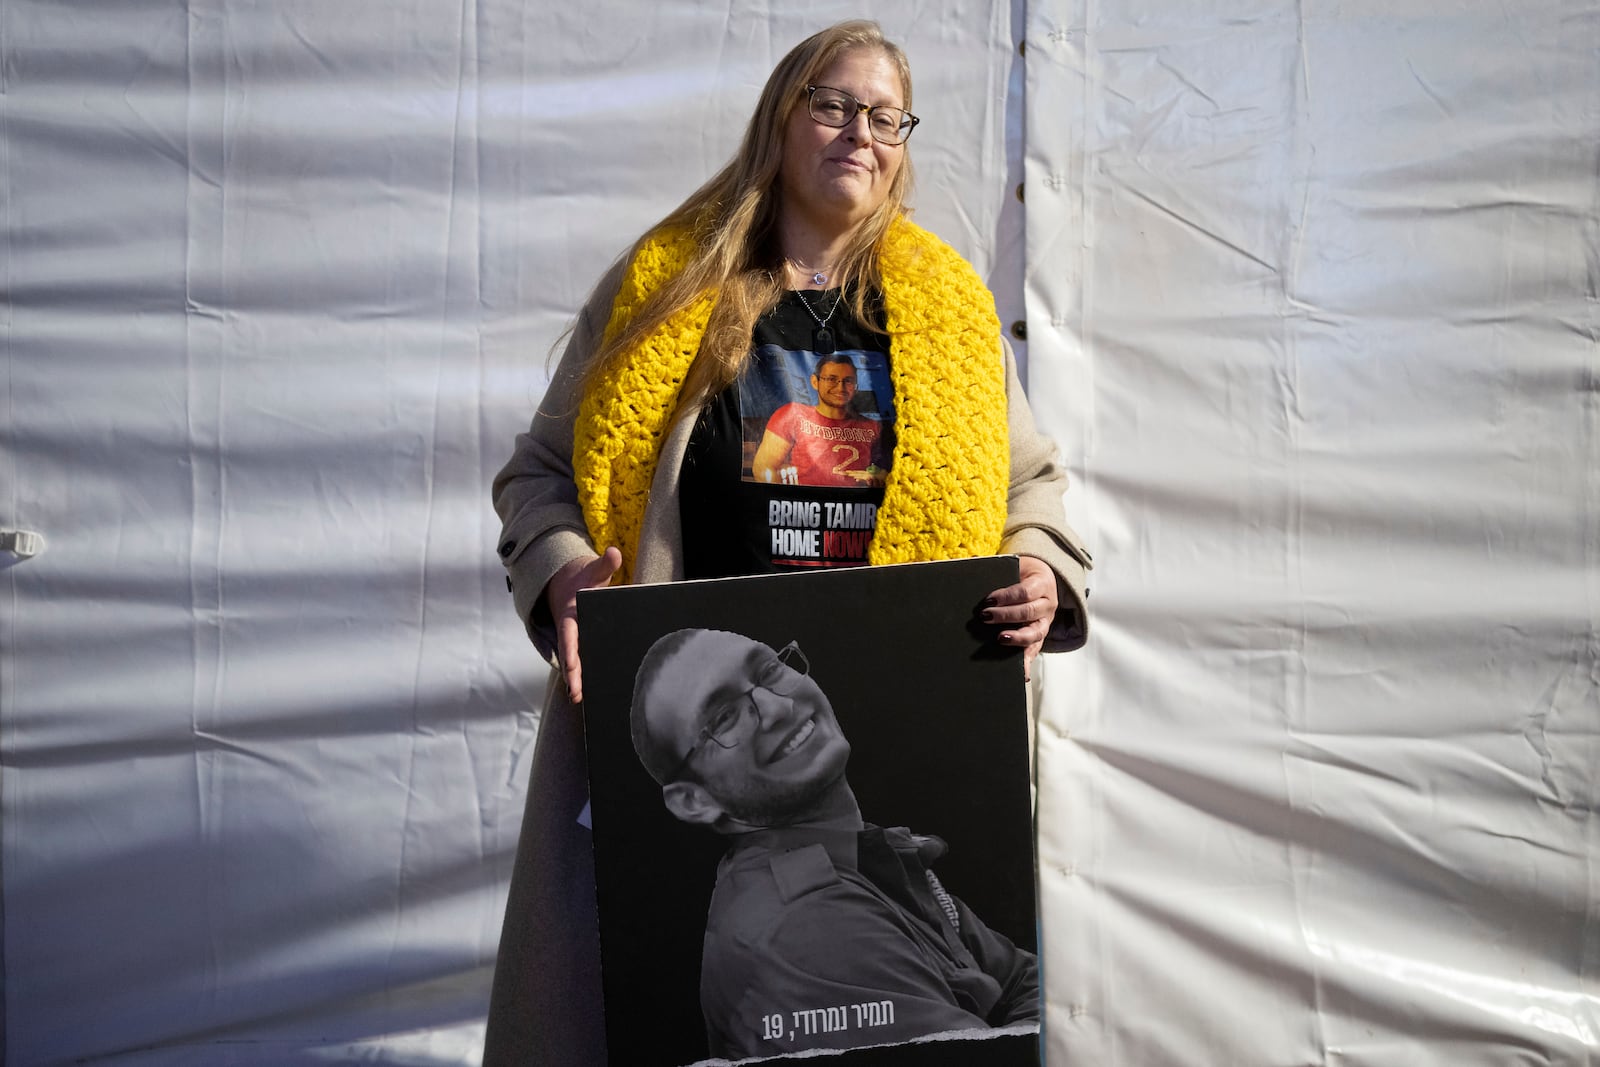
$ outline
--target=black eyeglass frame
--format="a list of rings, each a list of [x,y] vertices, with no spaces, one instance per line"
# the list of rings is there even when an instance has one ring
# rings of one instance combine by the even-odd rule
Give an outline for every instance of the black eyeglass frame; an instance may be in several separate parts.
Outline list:
[[[887,105],[867,105],[846,91],[833,87],[817,84],[806,84],[808,114],[814,121],[831,128],[845,128],[853,122],[857,114],[866,113],[868,117],[868,127],[874,140],[892,146],[902,146],[907,143],[916,126],[921,122],[920,118],[905,109]],[[821,88],[840,95],[855,106],[843,123],[834,124],[817,115],[814,109],[815,92]],[[895,130],[904,134],[899,141],[887,140],[880,136],[872,123],[873,114],[880,111],[887,113],[898,113],[902,118]]]
[[[717,734],[727,732],[742,722],[747,708],[754,705],[750,698],[756,689],[764,688],[776,695],[789,696],[809,674],[809,660],[796,641],[791,641],[775,654],[775,660],[793,674],[792,678],[785,677],[777,680],[782,689],[756,681],[734,698],[726,702],[723,709],[714,714],[701,730],[697,739],[663,782],[669,783],[679,780],[695,755],[709,741],[725,749],[736,748],[739,742],[726,743]],[[800,664],[798,669],[788,660],[790,656],[798,657]]]

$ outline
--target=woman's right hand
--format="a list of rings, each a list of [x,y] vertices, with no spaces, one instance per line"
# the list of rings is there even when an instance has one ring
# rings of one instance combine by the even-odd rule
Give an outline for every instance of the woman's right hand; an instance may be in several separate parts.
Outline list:
[[[549,580],[545,589],[545,597],[555,624],[558,668],[562,673],[570,700],[575,705],[583,700],[576,599],[579,590],[605,587],[621,565],[622,557],[619,548],[609,546],[603,555],[574,559],[559,569]]]

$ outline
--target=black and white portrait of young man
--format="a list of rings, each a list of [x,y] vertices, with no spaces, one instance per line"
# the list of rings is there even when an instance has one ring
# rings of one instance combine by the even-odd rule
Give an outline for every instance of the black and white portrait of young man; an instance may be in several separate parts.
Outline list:
[[[579,603],[587,639],[607,659],[606,680],[585,699],[610,1062],[673,1065],[846,1049],[834,1062],[849,1064],[1036,1064],[1040,1012],[1024,700],[1019,659],[996,649],[960,606],[970,589],[974,606],[1011,560],[987,560],[599,591]]]
[[[631,727],[635,751],[662,789],[664,804],[677,819],[720,833],[728,840],[706,921],[700,989],[711,1053],[728,1059],[909,1040],[927,1035],[1035,1023],[1039,1015],[1037,958],[994,931],[942,885],[932,865],[947,849],[940,839],[867,823],[846,774],[851,749],[827,696],[809,673],[809,657],[796,641],[777,649],[738,633],[688,627],[662,637],[648,651],[635,679]],[[794,1008],[812,1012],[822,1005],[825,1017],[793,1025]]]

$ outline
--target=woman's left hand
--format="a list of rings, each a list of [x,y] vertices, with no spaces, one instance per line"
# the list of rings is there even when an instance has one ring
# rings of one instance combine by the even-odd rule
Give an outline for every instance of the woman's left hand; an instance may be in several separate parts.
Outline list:
[[[1040,652],[1058,606],[1056,575],[1047,564],[1035,557],[1023,555],[1019,557],[1020,582],[995,591],[986,599],[981,615],[983,621],[1008,627],[997,636],[1002,644],[1024,649],[1025,677],[1031,677],[1031,663]]]

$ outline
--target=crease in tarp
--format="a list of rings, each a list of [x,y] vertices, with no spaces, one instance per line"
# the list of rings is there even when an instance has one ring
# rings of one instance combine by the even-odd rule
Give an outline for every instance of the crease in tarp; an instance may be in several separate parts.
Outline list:
[[[1413,955],[1403,955],[1368,945],[1322,940],[1312,950],[1328,961],[1345,965],[1385,980],[1401,988],[1431,993],[1505,1022],[1537,1029],[1591,1048],[1600,1047],[1596,1037],[1595,1020],[1600,1018],[1600,996],[1581,990],[1563,990],[1493,974],[1481,973],[1434,963]]]
[[[429,626],[434,556],[437,551],[435,481],[440,443],[449,437],[443,410],[442,386],[446,359],[452,351],[450,320],[461,312],[456,294],[456,243],[463,238],[472,246],[473,254],[464,258],[470,266],[470,290],[481,304],[482,244],[476,224],[479,199],[477,149],[480,115],[475,91],[481,59],[478,53],[478,7],[475,0],[461,0],[455,80],[456,109],[451,130],[451,161],[447,183],[446,243],[452,254],[445,256],[444,300],[438,308],[439,334],[432,356],[435,387],[431,395],[429,433],[423,454],[422,547],[410,707],[411,725],[405,732],[404,783],[398,855],[394,867],[387,942],[382,968],[387,973],[405,950],[403,934],[418,894],[412,887],[413,837],[427,835],[413,824],[418,796],[419,746],[429,728],[420,714],[424,666],[433,634]],[[462,171],[469,186],[463,188]],[[461,222],[463,214],[472,225]]]

